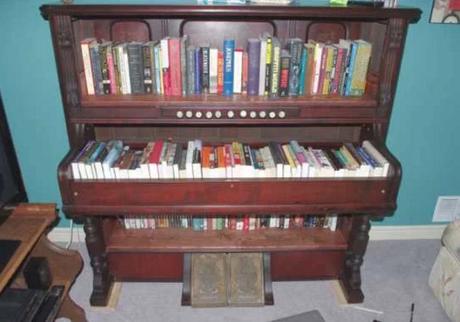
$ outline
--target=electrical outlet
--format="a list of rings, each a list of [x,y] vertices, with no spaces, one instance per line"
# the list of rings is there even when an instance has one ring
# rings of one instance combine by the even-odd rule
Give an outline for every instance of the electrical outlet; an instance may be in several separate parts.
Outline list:
[[[460,196],[439,196],[437,201],[432,220],[434,222],[448,222],[452,221],[456,219],[460,219]]]

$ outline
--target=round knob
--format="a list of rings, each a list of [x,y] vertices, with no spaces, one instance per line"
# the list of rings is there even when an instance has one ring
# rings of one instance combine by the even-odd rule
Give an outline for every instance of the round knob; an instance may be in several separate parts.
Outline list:
[[[233,118],[234,116],[234,112],[232,111],[228,111],[227,114],[228,119],[229,118]]]
[[[205,115],[206,118],[208,119],[212,118],[212,112],[211,111],[207,111]]]
[[[197,111],[195,114],[196,119],[197,118],[201,118],[202,116],[202,112],[201,111]]]
[[[179,118],[183,118],[184,114],[183,111],[177,111],[176,113],[176,117]]]
[[[215,111],[215,117],[217,118],[221,118],[222,114],[221,111],[217,110],[219,111]]]
[[[264,111],[260,111],[259,114],[260,119],[261,118],[265,118],[266,116],[266,112]]]
[[[192,111],[189,110],[185,112],[185,116],[188,118],[192,118],[193,116],[193,115]]]
[[[272,111],[273,112],[269,112],[269,118],[270,118],[272,119],[276,117],[276,113]]]
[[[239,115],[240,115],[241,118],[243,118],[247,117],[247,111],[245,110],[241,110]]]
[[[278,117],[281,118],[285,118],[286,116],[286,112],[284,111],[279,111],[278,113]]]
[[[249,115],[251,119],[252,118],[256,118],[257,117],[257,113],[255,111],[251,111]]]

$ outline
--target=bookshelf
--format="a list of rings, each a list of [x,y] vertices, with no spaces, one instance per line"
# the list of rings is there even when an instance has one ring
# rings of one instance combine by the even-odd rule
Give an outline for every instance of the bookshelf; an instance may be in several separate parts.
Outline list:
[[[50,24],[70,145],[70,150],[59,165],[58,177],[65,215],[83,221],[94,278],[90,303],[97,306],[106,305],[113,280],[185,281],[188,254],[196,252],[264,252],[265,270],[273,280],[338,279],[349,303],[359,303],[365,298],[361,290],[360,268],[366,250],[371,219],[380,219],[394,212],[401,176],[401,165],[385,145],[407,29],[420,18],[421,10],[414,8],[383,9],[377,8],[291,5],[279,7],[254,5],[241,6],[197,5],[43,5],[40,10]],[[281,39],[298,37],[303,41],[336,42],[340,39],[364,39],[373,45],[367,76],[366,92],[361,96],[317,95],[302,95],[295,97],[274,97],[241,95],[225,96],[206,94],[179,96],[140,94],[88,95],[80,46],[81,40],[91,37],[122,42],[157,40],[188,35],[190,42],[197,46],[205,42],[221,50],[224,37],[234,39],[239,47],[246,47],[247,39],[258,37],[265,31]],[[185,143],[191,139],[200,139],[209,144],[237,141],[253,144],[297,140],[303,144],[336,146],[346,142],[357,144],[369,139],[390,164],[390,171],[387,177],[347,178],[267,178],[124,180],[73,180],[70,164],[87,141],[118,139],[140,145],[159,138]],[[322,228],[240,231],[196,231],[172,228],[155,230],[125,229],[119,222],[119,216],[237,216],[243,214],[261,216],[269,214],[320,215],[339,214],[336,231]],[[189,294],[184,289],[183,304],[189,304]],[[266,304],[272,304],[274,299],[266,295]],[[211,118],[198,117],[210,112]],[[274,117],[259,117],[261,112]],[[257,117],[245,117],[253,111]]]

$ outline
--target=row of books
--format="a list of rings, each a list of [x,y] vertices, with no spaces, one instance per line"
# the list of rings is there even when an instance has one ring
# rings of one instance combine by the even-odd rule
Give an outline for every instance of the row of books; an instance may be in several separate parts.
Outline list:
[[[335,148],[314,148],[310,146],[303,146],[294,140],[284,144],[272,142],[264,146],[254,146],[244,143],[236,142],[220,145],[203,145],[202,141],[197,139],[184,144],[161,140],[149,142],[143,149],[132,148],[119,140],[112,140],[108,142],[89,141],[71,161],[73,179],[111,180],[138,179],[191,179],[214,178],[300,178],[323,177],[385,177],[389,174],[390,163],[375,147],[370,141],[363,141],[361,146],[351,143],[347,143]]]
[[[297,228],[327,228],[334,232],[337,228],[337,215],[322,216],[310,215],[277,215],[255,216],[245,215],[232,217],[228,216],[208,217],[190,216],[156,216],[134,217],[121,217],[119,221],[124,229],[156,229],[167,228],[190,229],[195,231],[222,230],[226,229],[231,230],[249,231],[270,228],[286,229]]]
[[[167,37],[159,41],[114,43],[110,41],[99,41],[94,38],[88,38],[81,41],[81,50],[87,91],[88,95],[123,94],[149,94],[171,96],[181,96],[199,94],[213,94],[229,96],[235,94],[246,94],[252,96],[281,96],[330,95],[359,96],[365,93],[368,66],[373,45],[363,40],[341,40],[336,44],[324,43],[312,41],[305,43],[299,38],[286,39],[284,47],[278,38],[265,33],[261,37],[248,39],[246,50],[237,47],[234,39],[225,39],[221,50],[205,44],[200,46],[189,45],[189,37]]]

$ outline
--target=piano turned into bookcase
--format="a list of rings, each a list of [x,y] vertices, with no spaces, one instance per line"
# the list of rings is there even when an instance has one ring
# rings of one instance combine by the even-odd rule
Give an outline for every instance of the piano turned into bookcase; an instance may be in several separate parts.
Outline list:
[[[414,8],[389,8],[309,6],[215,5],[43,5],[40,12],[50,23],[68,135],[70,150],[59,165],[58,176],[64,212],[68,217],[83,220],[94,279],[90,303],[96,306],[106,306],[113,281],[184,281],[189,264],[185,259],[192,253],[215,252],[264,252],[265,277],[274,281],[320,279],[338,279],[349,303],[363,302],[360,271],[367,245],[371,220],[380,219],[394,212],[401,178],[401,165],[385,145],[408,25],[419,21],[421,10]],[[259,38],[264,32],[276,36],[284,46],[286,39],[298,37],[305,43],[311,40],[326,43],[338,43],[339,39],[365,40],[373,45],[368,69],[366,90],[363,96],[311,95],[280,97],[204,94],[179,96],[146,94],[88,95],[81,46],[82,40],[92,37],[117,42],[160,40],[164,38],[188,35],[189,43],[196,46],[206,43],[222,51],[223,39],[234,39],[237,47],[246,48],[248,38]],[[222,144],[237,141],[259,146],[272,142],[285,143],[295,139],[304,146],[339,146],[349,141],[357,146],[368,139],[391,164],[387,177],[167,179],[140,179],[106,180],[73,179],[70,163],[89,140],[107,141],[118,138],[127,144],[140,145],[159,139],[187,144],[188,140],[199,139],[205,144]],[[120,217],[161,216],[239,216],[248,214],[261,217],[269,214],[326,216],[338,213],[337,229],[333,231],[324,228],[262,229],[252,231],[222,230],[196,231],[189,229],[128,229],[120,224]],[[183,304],[190,304],[188,290],[184,287]],[[266,304],[274,303],[268,294]]]

